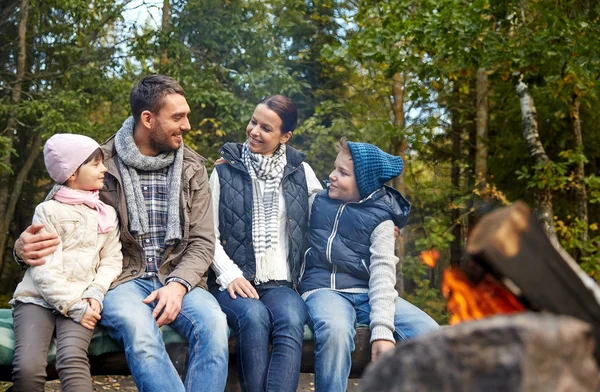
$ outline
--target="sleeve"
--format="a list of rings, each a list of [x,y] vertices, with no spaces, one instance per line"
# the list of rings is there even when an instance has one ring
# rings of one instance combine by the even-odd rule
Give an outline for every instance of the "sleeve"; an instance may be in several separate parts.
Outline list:
[[[219,220],[220,185],[218,173],[216,169],[211,173],[209,184],[210,182],[210,185],[212,196],[214,230],[215,236],[215,252],[212,266],[211,266],[217,277],[217,282],[220,286],[220,290],[226,290],[230,283],[237,278],[243,277],[243,273],[235,263],[226,253],[220,241]]]
[[[180,261],[165,280],[169,281],[175,278],[181,279],[187,282],[192,287],[196,287],[201,281],[203,277],[210,267],[213,258],[215,241],[214,236],[212,203],[206,168],[203,164],[200,169],[196,172],[190,181],[189,190],[189,196],[187,202],[182,208],[188,208],[190,218],[188,243]]]
[[[308,193],[308,203],[309,217],[312,205],[317,193],[323,189],[321,182],[318,179],[311,166],[304,162],[302,163],[304,167]]]
[[[101,295],[99,302],[102,303],[104,294],[107,292],[110,287],[111,283],[119,277],[122,271],[122,262],[123,258],[121,248],[119,224],[116,217],[116,211],[115,214],[115,219],[114,228],[107,234],[107,238],[99,254],[100,259],[96,275],[89,288],[98,288]],[[91,296],[89,298],[99,299]]]
[[[393,221],[387,220],[378,225],[371,235],[371,244],[370,251],[371,255],[369,289],[369,302],[371,309],[370,316],[371,342],[378,340],[387,340],[395,342],[393,335],[394,329],[394,322],[395,302],[397,293],[394,287],[396,282],[396,266],[398,259],[394,253],[394,246],[395,242]]]
[[[42,265],[30,268],[30,272],[35,286],[46,302],[64,316],[69,317],[68,313],[71,307],[81,300],[80,294],[73,291],[72,286],[63,272],[64,266],[62,242],[61,242],[54,253],[46,257],[46,262]],[[45,226],[43,230],[52,233],[58,233],[58,229],[51,215],[46,209],[43,203],[36,208],[33,219],[33,223],[41,223]]]

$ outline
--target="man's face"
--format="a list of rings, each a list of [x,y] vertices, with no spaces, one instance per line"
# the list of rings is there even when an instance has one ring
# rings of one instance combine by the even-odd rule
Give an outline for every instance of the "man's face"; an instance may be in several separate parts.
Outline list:
[[[183,135],[191,129],[188,117],[190,109],[184,96],[177,94],[168,94],[163,99],[163,106],[158,113],[153,116],[154,123],[150,131],[150,148],[156,153],[172,151],[179,149],[183,141]]]

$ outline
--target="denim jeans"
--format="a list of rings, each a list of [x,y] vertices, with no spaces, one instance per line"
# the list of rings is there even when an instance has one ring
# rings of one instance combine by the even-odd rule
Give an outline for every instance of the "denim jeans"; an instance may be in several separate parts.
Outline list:
[[[351,352],[355,350],[354,339],[357,323],[369,325],[370,307],[368,293],[355,294],[338,292],[331,290],[319,290],[309,295],[306,301],[309,311],[309,319],[308,323],[314,333],[315,345],[315,391],[320,392],[341,392],[346,391],[347,383],[351,368]],[[397,341],[402,341],[439,328],[438,324],[424,312],[404,299],[398,297],[395,302],[395,313],[394,322],[395,326],[394,337]]]
[[[173,391],[223,391],[226,383],[228,362],[228,330],[225,316],[212,295],[201,288],[194,288],[183,297],[181,310],[175,320],[168,325],[187,340],[189,345],[189,358],[186,376],[183,383],[169,358],[160,331],[152,314],[156,301],[150,304],[145,304],[141,301],[155,290],[163,286],[157,278],[145,279],[139,278],[119,285],[106,294],[100,324],[112,338],[123,346],[128,364],[137,387],[140,392],[154,391],[158,392]]]
[[[296,391],[299,380],[304,329],[307,316],[307,308],[301,297],[286,283],[270,282],[255,286],[260,299],[243,298],[238,295],[234,300],[227,291],[213,290],[214,294],[226,315],[228,323],[234,332],[237,340],[237,368],[241,386],[244,392],[272,391],[277,392]],[[270,339],[272,343],[272,350],[269,356],[269,343]]]

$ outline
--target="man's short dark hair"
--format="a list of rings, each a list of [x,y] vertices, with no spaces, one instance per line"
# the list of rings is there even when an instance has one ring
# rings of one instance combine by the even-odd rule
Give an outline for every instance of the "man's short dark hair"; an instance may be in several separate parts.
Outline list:
[[[156,74],[147,76],[140,80],[133,88],[130,94],[130,104],[134,121],[138,122],[143,111],[147,110],[155,114],[158,113],[164,104],[164,97],[169,94],[178,94],[185,96],[183,88],[173,78],[163,75]]]

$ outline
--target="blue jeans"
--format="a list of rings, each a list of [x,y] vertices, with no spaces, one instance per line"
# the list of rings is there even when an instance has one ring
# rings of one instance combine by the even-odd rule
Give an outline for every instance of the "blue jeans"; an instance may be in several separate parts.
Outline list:
[[[184,296],[181,310],[177,317],[169,326],[187,340],[189,345],[189,358],[186,376],[183,383],[167,354],[161,333],[152,314],[155,303],[145,304],[141,301],[162,285],[157,278],[145,279],[139,278],[119,285],[106,294],[100,324],[112,338],[123,346],[128,364],[137,387],[140,392],[154,391],[158,392],[171,391],[223,391],[226,383],[228,362],[228,330],[225,317],[212,295],[201,288],[195,288]]]
[[[327,392],[346,391],[347,383],[351,368],[351,352],[355,350],[354,342],[356,323],[369,325],[370,307],[368,293],[355,294],[338,292],[331,290],[319,290],[309,295],[306,301],[309,311],[309,325],[314,332],[315,346],[315,390]],[[397,341],[405,340],[438,328],[438,324],[427,314],[404,299],[398,297],[395,302],[395,313],[394,322],[395,326],[394,337]]]
[[[307,309],[303,300],[288,284],[273,282],[255,286],[260,299],[243,298],[238,295],[234,300],[227,291],[213,290],[214,294],[226,315],[228,323],[236,335],[237,370],[243,392],[273,391],[278,392],[295,392],[299,381],[304,327],[307,317]],[[269,340],[272,340],[272,350],[269,356]]]

